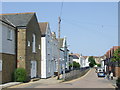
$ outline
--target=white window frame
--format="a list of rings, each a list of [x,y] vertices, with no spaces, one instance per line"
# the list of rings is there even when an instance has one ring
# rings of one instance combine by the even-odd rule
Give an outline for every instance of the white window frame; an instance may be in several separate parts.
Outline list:
[[[41,49],[40,43],[39,45],[39,49]]]
[[[2,71],[2,60],[0,60],[0,71]]]
[[[30,41],[28,41],[28,47],[30,47]]]
[[[11,29],[8,28],[7,35],[7,39],[12,41],[12,33],[13,33]]]
[[[33,34],[32,40],[33,38],[32,43],[32,52],[35,53],[36,51],[36,41],[35,34]]]

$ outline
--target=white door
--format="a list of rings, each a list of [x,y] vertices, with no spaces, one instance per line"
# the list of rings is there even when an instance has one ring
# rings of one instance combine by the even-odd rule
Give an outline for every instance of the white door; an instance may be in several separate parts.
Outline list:
[[[36,77],[37,73],[37,65],[36,61],[31,61],[31,78],[32,78]]]

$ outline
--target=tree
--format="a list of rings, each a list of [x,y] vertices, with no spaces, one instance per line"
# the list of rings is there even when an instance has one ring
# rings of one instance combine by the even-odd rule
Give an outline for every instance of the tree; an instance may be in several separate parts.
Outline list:
[[[74,61],[73,62],[73,68],[80,68],[80,64]]]
[[[119,48],[116,50],[115,51],[113,55],[113,59],[112,57],[111,61],[116,62],[118,62],[118,66],[120,66],[120,48]]]
[[[93,56],[90,56],[88,60],[90,63],[89,65],[90,67],[94,67],[96,64],[95,60]]]
[[[95,65],[93,63],[89,63],[89,66],[92,67]]]
[[[97,64],[98,67],[101,67],[101,64]]]

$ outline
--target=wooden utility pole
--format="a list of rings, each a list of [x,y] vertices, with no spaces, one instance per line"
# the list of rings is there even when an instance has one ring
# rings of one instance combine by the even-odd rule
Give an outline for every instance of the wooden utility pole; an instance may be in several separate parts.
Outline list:
[[[61,20],[59,16],[58,18],[58,78],[56,79],[60,79],[60,71],[59,73],[60,69],[60,26]]]

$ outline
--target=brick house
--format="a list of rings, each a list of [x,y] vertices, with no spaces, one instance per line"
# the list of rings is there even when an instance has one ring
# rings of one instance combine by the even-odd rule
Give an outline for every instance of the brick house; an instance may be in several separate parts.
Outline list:
[[[114,76],[119,77],[120,77],[120,68],[117,63],[119,62],[112,62],[111,60],[113,57],[113,55],[116,49],[117,50],[119,47],[120,49],[120,46],[112,46],[114,47],[110,48],[111,49],[107,51],[105,55],[106,57],[106,59],[104,60],[106,68],[104,69],[106,69],[106,73],[109,73],[111,70],[113,72]]]
[[[16,32],[15,28],[16,29],[14,25],[8,20],[2,16],[0,16],[0,84],[3,83],[9,82],[12,81],[12,75],[14,71],[16,68]]]
[[[41,33],[37,19],[36,15],[37,14],[33,12],[31,13],[17,13],[7,14],[3,14],[3,16],[13,23],[16,27],[17,31],[17,68],[22,68],[26,69],[27,73],[28,80],[30,80],[32,78],[37,77],[41,77]]]

